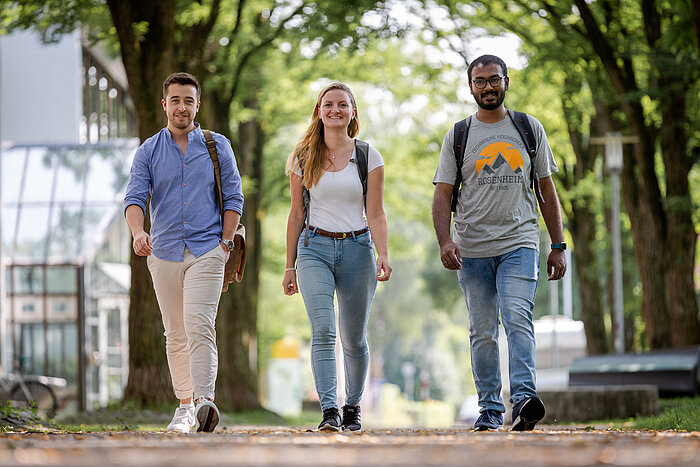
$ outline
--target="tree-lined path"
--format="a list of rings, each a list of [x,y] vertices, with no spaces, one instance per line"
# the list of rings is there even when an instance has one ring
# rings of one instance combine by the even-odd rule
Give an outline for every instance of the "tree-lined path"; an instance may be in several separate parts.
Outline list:
[[[210,434],[171,435],[163,433],[123,432],[67,434],[63,433],[7,433],[0,435],[0,466],[33,465],[115,466],[126,465],[153,466],[201,465],[274,466],[326,465],[333,466],[458,466],[472,465],[487,466],[620,465],[631,466],[700,465],[700,432],[672,432],[566,429],[555,428],[527,433],[497,432],[476,433],[466,429],[426,430],[369,430],[361,434],[327,434],[284,428],[225,427],[223,431]]]

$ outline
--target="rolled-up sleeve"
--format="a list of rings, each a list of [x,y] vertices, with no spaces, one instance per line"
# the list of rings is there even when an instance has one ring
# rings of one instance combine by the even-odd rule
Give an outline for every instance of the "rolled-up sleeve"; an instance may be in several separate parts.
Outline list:
[[[235,157],[230,143],[227,138],[217,141],[217,149],[219,156],[224,210],[232,210],[242,214],[244,200],[241,177],[237,167]]]
[[[147,155],[142,145],[137,150],[133,160],[123,206],[124,214],[126,214],[126,209],[131,205],[138,205],[145,214],[149,196],[151,181],[151,173]]]

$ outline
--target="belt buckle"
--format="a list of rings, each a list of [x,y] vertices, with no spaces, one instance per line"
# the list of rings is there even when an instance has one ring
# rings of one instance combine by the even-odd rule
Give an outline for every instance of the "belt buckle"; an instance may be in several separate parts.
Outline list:
[[[347,233],[346,232],[342,232],[342,237],[341,235],[340,239],[345,239],[347,237]]]

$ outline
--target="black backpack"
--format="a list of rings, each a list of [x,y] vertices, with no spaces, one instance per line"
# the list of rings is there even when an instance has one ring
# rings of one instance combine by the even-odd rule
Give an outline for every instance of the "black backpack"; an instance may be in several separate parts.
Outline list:
[[[531,179],[532,187],[541,203],[544,203],[540,190],[535,161],[536,151],[536,141],[526,113],[515,111],[508,109],[507,112],[521,137],[524,144],[528,151],[531,162]],[[457,173],[452,195],[451,206],[451,210],[455,212],[462,179],[462,168],[465,149],[472,117],[472,116],[457,122],[454,126],[453,134],[454,138],[453,147],[457,168]]]
[[[352,162],[356,162],[359,177],[362,185],[364,202],[366,208],[367,183],[368,173],[368,163],[369,143],[356,139],[355,142],[356,154],[356,158],[349,161]],[[303,167],[302,170],[302,184],[304,209],[304,226],[306,227],[304,239],[304,246],[308,246],[309,214],[310,194],[308,189],[303,184]]]

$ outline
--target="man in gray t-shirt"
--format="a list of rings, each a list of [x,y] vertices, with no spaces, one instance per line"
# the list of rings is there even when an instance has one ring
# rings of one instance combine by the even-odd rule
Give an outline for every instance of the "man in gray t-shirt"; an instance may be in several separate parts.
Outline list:
[[[503,104],[509,85],[506,64],[497,56],[485,55],[473,60],[468,69],[469,87],[478,105],[478,111],[468,119],[469,126],[461,170],[462,178],[454,219],[454,235],[450,238],[451,199],[457,175],[453,128],[445,136],[434,181],[433,219],[444,268],[456,270],[469,312],[472,367],[481,413],[474,426],[476,430],[500,429],[505,408],[502,398],[498,351],[498,332],[499,314],[507,335],[510,375],[510,401],[513,405],[513,431],[531,430],[543,418],[545,409],[535,390],[534,333],[532,314],[539,269],[539,232],[537,208],[538,198],[531,185],[531,174],[536,173],[540,208],[552,242],[552,249],[547,262],[548,280],[559,280],[566,271],[560,204],[550,175],[558,171],[542,125],[535,118],[527,116],[536,144],[535,171],[531,170],[531,160],[524,142]]]

